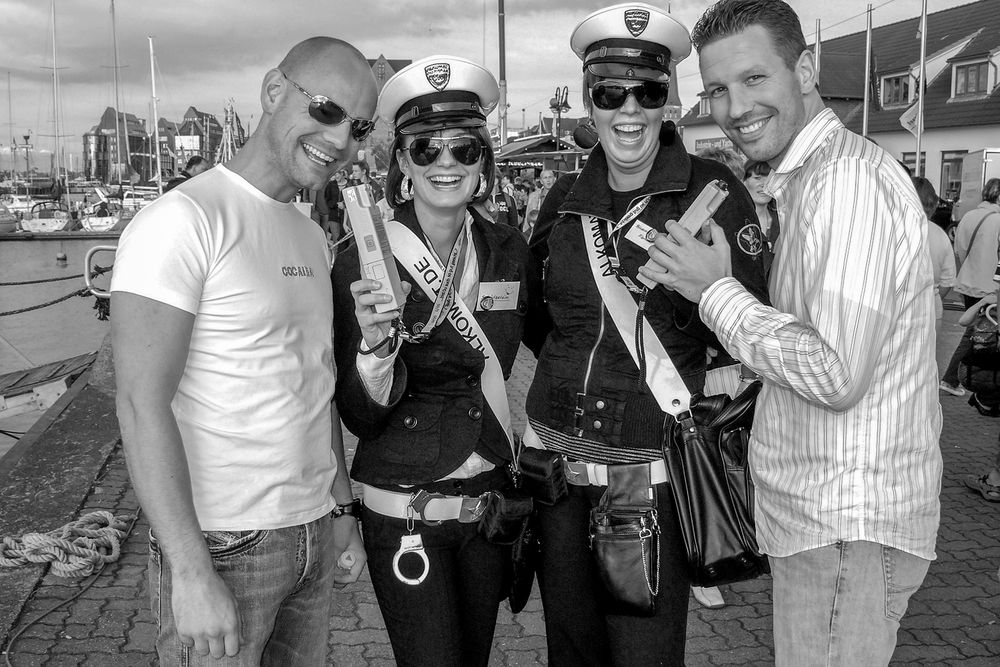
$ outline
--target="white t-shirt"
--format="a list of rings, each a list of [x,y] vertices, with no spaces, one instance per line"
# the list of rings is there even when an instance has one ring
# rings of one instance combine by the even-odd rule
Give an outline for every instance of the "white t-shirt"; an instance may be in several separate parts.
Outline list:
[[[939,289],[935,290],[935,315],[938,320],[943,317],[943,307],[941,295],[941,289],[953,287],[956,277],[956,265],[953,247],[945,231],[935,223],[928,221],[928,244],[931,257],[935,286]]]
[[[195,507],[202,530],[242,530],[280,528],[309,522],[329,512],[334,504],[331,491],[337,464],[331,449],[331,407],[335,377],[332,356],[332,293],[329,275],[330,257],[321,228],[290,204],[273,200],[221,165],[165,195],[142,210],[122,233],[110,289],[142,295],[196,315],[185,369],[172,405],[187,456]]]

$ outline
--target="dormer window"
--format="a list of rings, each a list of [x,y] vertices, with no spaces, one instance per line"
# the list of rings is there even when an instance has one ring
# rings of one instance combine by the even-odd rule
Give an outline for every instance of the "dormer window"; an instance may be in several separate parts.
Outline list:
[[[910,77],[908,72],[896,75],[882,77],[882,105],[888,107],[905,105],[910,102]]]
[[[699,116],[706,116],[710,114],[710,103],[708,97],[702,97],[699,102]]]
[[[975,63],[963,64],[954,66],[954,97],[959,97],[967,95],[980,95],[988,92],[988,63],[984,61]]]

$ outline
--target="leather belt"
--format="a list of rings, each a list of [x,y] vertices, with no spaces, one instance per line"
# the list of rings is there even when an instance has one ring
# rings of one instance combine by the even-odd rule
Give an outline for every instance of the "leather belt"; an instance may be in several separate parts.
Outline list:
[[[456,520],[460,523],[475,523],[480,519],[487,506],[487,499],[485,494],[479,497],[457,496],[447,496],[420,490],[410,493],[394,492],[362,484],[362,501],[368,509],[388,517],[411,520],[417,518],[429,525],[437,525],[444,521]]]
[[[565,459],[565,473],[568,484],[580,486],[606,486],[608,482],[608,465],[603,464],[580,462],[572,462]],[[662,458],[647,464],[649,467],[651,484],[655,485],[664,483],[668,481],[665,462]]]

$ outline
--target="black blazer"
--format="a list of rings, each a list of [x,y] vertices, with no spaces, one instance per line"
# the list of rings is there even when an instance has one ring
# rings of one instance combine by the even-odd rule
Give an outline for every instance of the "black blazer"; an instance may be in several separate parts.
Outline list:
[[[499,466],[512,459],[507,438],[484,398],[479,379],[485,365],[484,355],[470,346],[446,320],[437,327],[429,340],[421,344],[403,343],[394,366],[394,379],[387,407],[370,399],[355,366],[361,337],[349,284],[360,278],[357,248],[353,247],[338,255],[333,270],[335,353],[338,371],[336,402],[345,426],[361,440],[352,465],[352,479],[368,484],[385,487],[431,483],[459,467],[474,451]],[[495,224],[473,210],[472,236],[477,252],[481,281],[518,281],[520,285],[516,310],[475,311],[476,318],[497,354],[505,379],[509,377],[520,343],[529,302],[541,292],[525,241],[516,228]],[[397,261],[400,277],[414,284],[403,311],[403,321],[409,328],[416,322],[426,322],[433,304]],[[396,210],[394,218],[421,236],[411,202]]]

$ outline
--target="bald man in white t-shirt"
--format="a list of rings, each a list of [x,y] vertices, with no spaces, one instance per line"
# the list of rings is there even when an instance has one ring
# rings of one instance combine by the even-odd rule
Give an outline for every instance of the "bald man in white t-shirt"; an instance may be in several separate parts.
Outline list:
[[[319,36],[295,45],[279,66],[266,73],[261,90],[262,118],[250,140],[228,164],[214,167],[141,211],[121,236],[111,288],[115,316],[112,327],[119,418],[130,475],[150,526],[150,590],[158,627],[157,650],[161,665],[196,664],[257,665],[323,665],[325,660],[332,583],[356,580],[365,562],[343,450],[339,419],[333,401],[331,258],[321,228],[295,209],[292,199],[300,188],[316,189],[355,156],[358,144],[370,133],[378,92],[366,58],[347,42]]]

